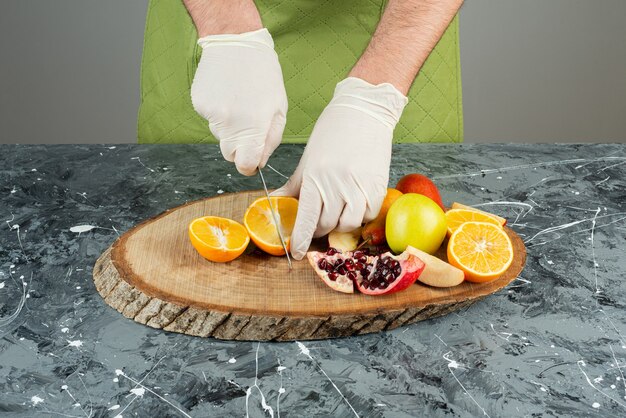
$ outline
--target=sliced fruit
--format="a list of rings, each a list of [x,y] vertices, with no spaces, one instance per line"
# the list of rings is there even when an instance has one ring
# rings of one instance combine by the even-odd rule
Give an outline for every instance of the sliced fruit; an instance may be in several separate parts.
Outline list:
[[[418,278],[418,281],[427,285],[435,287],[451,287],[456,286],[464,281],[464,272],[440,259],[413,247],[408,247],[406,251],[420,258],[425,264],[425,268]]]
[[[435,184],[427,177],[421,174],[415,173],[406,175],[400,179],[396,186],[396,189],[403,193],[415,193],[423,195],[431,199],[445,211],[439,191]]]
[[[506,232],[500,226],[484,222],[466,222],[455,231],[450,238],[447,249],[449,263],[465,272],[465,279],[474,282],[484,282],[494,280],[505,272],[513,261],[513,246]]]
[[[484,211],[456,202],[454,202],[451,207],[451,209],[462,209],[475,211],[492,217],[498,220],[498,221],[502,226],[506,225],[507,221],[506,219],[497,215]]]
[[[326,285],[337,291],[345,293],[354,293],[355,287],[364,294],[373,295],[379,295],[397,292],[405,289],[414,283],[424,269],[424,263],[416,256],[408,251],[396,257],[389,252],[379,255],[370,255],[368,249],[349,252],[343,252],[331,247],[325,252],[318,252],[314,251],[307,253],[307,258],[314,269]]]
[[[345,232],[341,232],[334,230],[329,233],[328,238],[329,247],[335,248],[343,252],[356,250],[361,236],[362,230],[361,226],[353,231]]]
[[[417,248],[430,254],[434,253],[441,245],[447,234],[447,229],[445,215],[443,211],[432,199],[419,194],[409,193],[401,196],[394,202],[387,214],[385,231],[387,243],[393,252],[401,253],[409,246]]]
[[[369,295],[377,295],[388,294],[404,290],[414,284],[424,270],[425,266],[424,262],[419,258],[410,252],[410,246],[406,251],[401,254],[396,256],[389,252],[383,254],[375,260],[372,265],[372,271],[368,277],[356,281],[356,286],[360,292]]]
[[[212,216],[208,216],[195,219],[189,224],[188,231],[191,243],[201,256],[211,261],[218,262],[225,262],[232,261],[243,253],[250,241],[250,237],[245,227],[239,223],[230,219]]]
[[[344,293],[354,293],[354,283],[357,277],[361,275],[361,270],[356,269],[348,270],[348,268],[352,264],[345,265],[346,260],[351,260],[355,268],[357,265],[354,260],[352,251],[344,253],[331,247],[325,252],[311,251],[307,253],[307,258],[317,274],[324,282],[328,286],[334,290]],[[367,252],[357,251],[359,257],[359,261],[362,255],[366,261],[368,258]]]
[[[244,216],[244,224],[253,242],[262,250],[272,255],[280,256],[285,254],[276,227],[270,206],[266,197],[262,197],[254,201],[248,208]],[[280,229],[283,238],[288,250],[289,248],[290,238],[295,222],[298,206],[298,200],[292,197],[286,197],[278,196],[276,197],[270,197],[272,204]]]
[[[493,224],[502,227],[500,221],[491,215],[479,211],[466,209],[451,209],[445,213],[447,224],[448,234],[450,235],[464,223],[467,222],[484,222]]]
[[[376,218],[369,222],[363,227],[362,238],[370,244],[373,245],[379,245],[385,243],[385,222],[388,211],[391,206],[403,193],[393,188],[388,188],[386,195],[380,210]]]

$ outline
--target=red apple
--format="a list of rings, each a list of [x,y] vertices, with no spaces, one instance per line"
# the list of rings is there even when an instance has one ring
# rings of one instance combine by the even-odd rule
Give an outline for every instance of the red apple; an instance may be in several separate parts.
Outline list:
[[[434,183],[427,177],[420,174],[415,173],[406,175],[400,179],[395,188],[404,194],[409,193],[415,193],[423,195],[431,199],[441,207],[445,212],[445,209],[438,189]]]

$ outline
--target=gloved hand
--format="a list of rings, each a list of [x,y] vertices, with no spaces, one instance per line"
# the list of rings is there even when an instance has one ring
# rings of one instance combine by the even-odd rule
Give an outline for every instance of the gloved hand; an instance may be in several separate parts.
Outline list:
[[[322,236],[334,229],[349,231],[376,217],[386,194],[389,176],[393,131],[408,100],[390,84],[372,85],[359,78],[350,77],[337,84],[333,98],[317,121],[299,164],[294,173],[285,185],[272,194],[279,196],[299,196],[299,207],[290,243],[291,253],[295,259],[302,259],[309,247],[312,238]]]
[[[281,69],[271,36],[266,28],[257,31],[240,34],[211,35],[198,40],[198,44],[203,48],[202,56],[195,74],[191,90],[191,98],[195,110],[208,121],[210,130],[219,141],[221,151],[225,159],[235,163],[238,171],[245,175],[254,175],[258,166],[263,167],[272,153],[280,143],[285,125],[288,105]]]

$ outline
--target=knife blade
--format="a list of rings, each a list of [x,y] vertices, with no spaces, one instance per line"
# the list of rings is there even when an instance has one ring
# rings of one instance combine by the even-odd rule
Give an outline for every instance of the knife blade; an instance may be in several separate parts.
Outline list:
[[[292,270],[292,264],[290,256],[288,251],[279,225],[277,216],[273,206],[263,174],[261,169],[259,166],[258,170],[263,186],[265,193],[276,228],[279,238],[279,239],[287,257],[288,265],[290,270]]]

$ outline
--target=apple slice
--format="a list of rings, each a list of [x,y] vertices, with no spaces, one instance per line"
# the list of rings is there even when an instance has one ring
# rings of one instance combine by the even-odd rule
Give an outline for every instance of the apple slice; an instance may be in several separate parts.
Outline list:
[[[426,267],[418,278],[418,281],[433,287],[452,287],[458,285],[464,281],[464,272],[440,259],[427,253],[413,247],[409,246],[406,251],[416,256],[424,262]]]
[[[335,230],[331,231],[328,236],[328,240],[329,246],[339,250],[343,252],[353,251],[357,248],[359,241],[361,237],[362,228],[360,227],[352,231],[346,232],[339,232]]]
[[[507,221],[506,219],[495,214],[484,211],[465,205],[455,202],[451,205],[451,209],[462,209],[474,211],[479,212],[492,217],[498,221],[502,226],[506,225]]]

